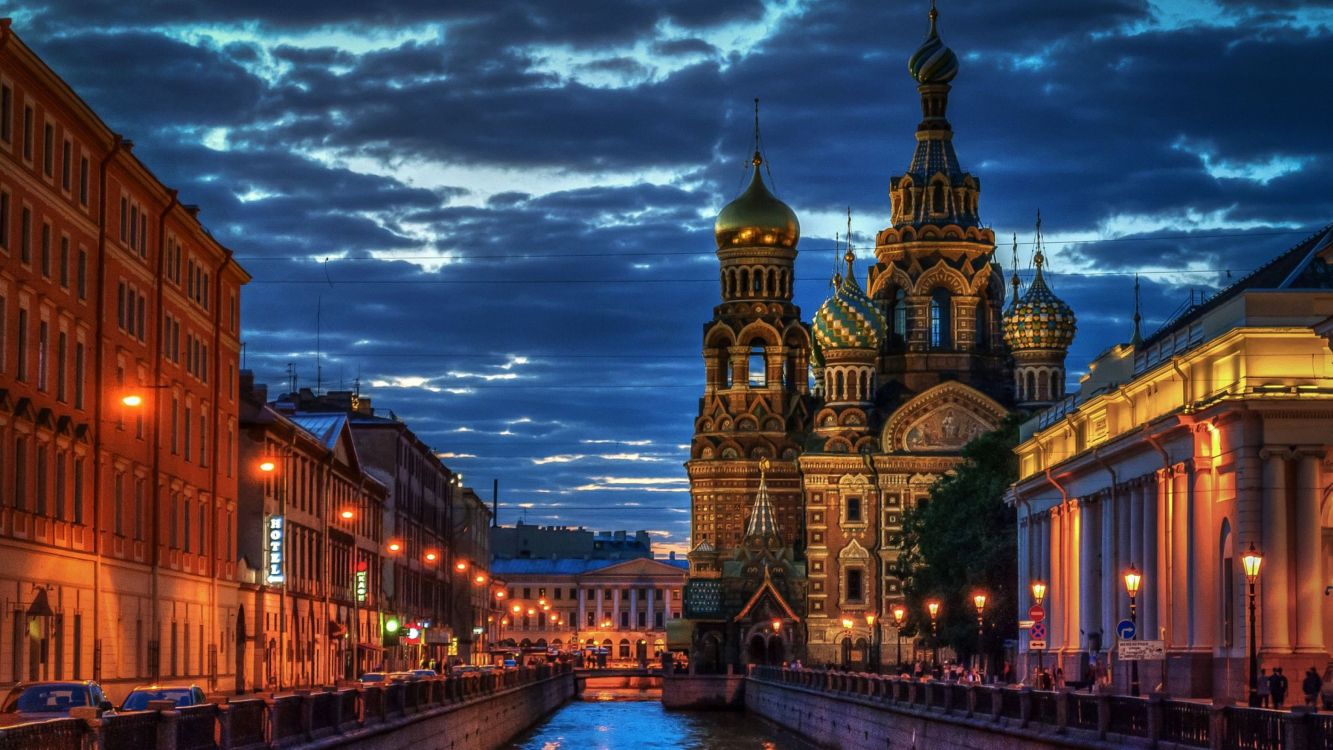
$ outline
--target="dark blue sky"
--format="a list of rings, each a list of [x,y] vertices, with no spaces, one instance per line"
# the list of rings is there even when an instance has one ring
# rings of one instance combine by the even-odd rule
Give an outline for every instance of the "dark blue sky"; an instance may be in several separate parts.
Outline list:
[[[907,166],[920,109],[905,61],[925,35],[927,2],[669,0],[464,0],[381,3],[314,1],[33,0],[8,9],[18,33],[117,130],[136,141],[136,153],[236,252],[255,279],[243,296],[248,365],[276,391],[293,362],[304,386],[314,384],[317,309],[325,386],[348,387],[357,375],[378,408],[392,409],[486,496],[493,476],[501,479],[502,522],[513,523],[522,502],[530,522],[652,529],[667,548],[684,546],[688,529],[688,492],[682,464],[701,385],[700,334],[718,296],[712,227],[714,213],[741,189],[751,148],[751,100],[763,99],[763,138],[777,191],[803,222],[796,298],[808,317],[828,292],[833,240],[850,205],[862,267],[888,214],[887,183]],[[1074,374],[1102,349],[1128,337],[1134,271],[1142,272],[1147,332],[1166,320],[1195,290],[1212,291],[1333,220],[1331,2],[1199,0],[942,0],[940,31],[961,58],[949,109],[962,165],[982,180],[981,217],[1006,239],[1016,232],[1026,270],[1035,213],[1041,209],[1057,292],[1077,309],[1080,329],[1068,362]]]

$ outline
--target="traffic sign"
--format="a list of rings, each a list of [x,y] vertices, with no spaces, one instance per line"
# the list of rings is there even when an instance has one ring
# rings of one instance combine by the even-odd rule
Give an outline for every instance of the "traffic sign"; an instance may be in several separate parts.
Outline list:
[[[1039,622],[1045,619],[1046,614],[1044,608],[1039,604],[1033,604],[1028,611],[1029,619]]]
[[[1019,629],[1028,629],[1032,627],[1035,621],[1032,620],[1019,620],[1018,625]]]
[[[1118,644],[1117,653],[1118,658],[1123,661],[1137,661],[1160,660],[1165,657],[1163,640],[1146,640],[1144,641],[1123,641]]]
[[[1117,625],[1116,630],[1118,638],[1126,641],[1135,639],[1136,635],[1136,627],[1134,623],[1129,620],[1121,620]]]
[[[1029,651],[1041,651],[1046,650],[1047,644],[1045,640],[1029,640]]]
[[[1034,623],[1032,627],[1029,630],[1029,636],[1030,640],[1044,640],[1047,632],[1045,623],[1040,621]]]

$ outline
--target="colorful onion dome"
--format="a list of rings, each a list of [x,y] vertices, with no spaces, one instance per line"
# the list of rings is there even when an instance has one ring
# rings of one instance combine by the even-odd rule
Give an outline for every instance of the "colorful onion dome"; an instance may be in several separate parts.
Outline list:
[[[787,248],[795,248],[800,234],[799,222],[793,210],[769,191],[761,176],[762,158],[757,150],[753,158],[754,171],[750,185],[743,193],[724,207],[717,217],[715,225],[715,238],[719,250],[731,247],[764,246]]]
[[[813,317],[813,331],[816,345],[821,352],[840,349],[878,349],[886,327],[883,316],[857,283],[852,265],[855,257],[849,248],[844,258],[847,263],[847,273],[837,284],[834,294],[819,307]]]
[[[930,30],[927,38],[909,59],[908,66],[910,73],[919,84],[942,84],[950,82],[958,74],[958,60],[956,54],[941,41],[936,28],[938,13],[933,4],[930,13]]]
[[[1070,347],[1076,331],[1076,318],[1071,308],[1051,291],[1044,280],[1042,269],[1044,258],[1039,251],[1035,257],[1036,275],[1026,291],[1004,315],[1004,337],[1012,351],[1037,350],[1062,350]]]

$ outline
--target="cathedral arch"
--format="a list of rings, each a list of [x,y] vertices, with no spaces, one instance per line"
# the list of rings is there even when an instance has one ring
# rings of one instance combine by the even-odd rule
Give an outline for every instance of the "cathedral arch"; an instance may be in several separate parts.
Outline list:
[[[739,287],[742,292],[743,297],[748,291],[750,283],[750,274],[748,268],[741,268],[739,271]]]
[[[930,388],[914,397],[898,408],[888,419],[880,433],[881,447],[886,452],[956,452],[973,438],[998,428],[1008,411],[992,398],[972,387],[957,381],[946,381]]]
[[[752,322],[745,327],[735,339],[739,342],[743,342],[748,346],[778,346],[781,340],[778,331],[771,325],[764,321],[760,320]]]
[[[1035,374],[1030,370],[1024,374],[1024,381],[1023,396],[1024,400],[1036,400],[1035,378]]]
[[[922,295],[930,294],[937,288],[943,288],[955,295],[965,295],[969,293],[970,286],[962,272],[949,266],[943,262],[939,262],[921,275],[913,286],[915,293]]]
[[[824,452],[829,453],[853,453],[853,448],[852,443],[846,438],[839,436],[827,438],[824,445]]]

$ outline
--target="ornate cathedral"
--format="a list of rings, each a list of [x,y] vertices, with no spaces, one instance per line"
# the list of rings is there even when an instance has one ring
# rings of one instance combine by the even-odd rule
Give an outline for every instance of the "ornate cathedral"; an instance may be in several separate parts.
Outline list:
[[[926,495],[934,481],[961,461],[961,449],[971,439],[998,426],[1010,410],[1046,407],[1064,396],[1064,360],[1076,326],[1071,309],[1056,297],[1042,275],[1043,254],[1035,253],[1036,274],[1025,291],[1014,274],[1014,293],[1006,311],[1004,275],[995,259],[995,235],[979,219],[980,180],[960,167],[946,110],[959,59],[937,34],[937,12],[932,6],[928,37],[907,62],[920,96],[923,115],[908,169],[889,179],[889,225],[876,234],[875,261],[859,280],[850,240],[832,292],[806,324],[793,300],[793,273],[801,229],[795,212],[772,193],[764,179],[764,156],[756,149],[750,186],[718,214],[715,229],[722,298],[703,330],[705,381],[687,467],[692,503],[691,579],[686,588],[685,616],[694,623],[692,654],[703,669],[801,658],[812,662],[867,663],[872,645],[896,638],[890,613],[903,594],[894,564],[901,551],[902,513]]]

